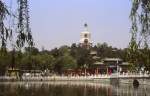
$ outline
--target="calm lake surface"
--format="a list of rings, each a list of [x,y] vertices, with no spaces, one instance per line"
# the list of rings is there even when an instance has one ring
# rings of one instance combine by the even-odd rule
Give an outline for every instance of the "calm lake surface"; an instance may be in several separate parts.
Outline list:
[[[133,84],[126,84],[112,85],[108,83],[92,82],[0,82],[0,96],[150,96],[150,86],[148,85],[141,85],[137,88],[135,88],[131,85]]]

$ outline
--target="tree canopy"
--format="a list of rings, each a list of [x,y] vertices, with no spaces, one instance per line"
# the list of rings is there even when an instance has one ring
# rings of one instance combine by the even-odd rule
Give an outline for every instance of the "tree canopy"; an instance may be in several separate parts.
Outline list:
[[[14,36],[11,34],[15,34],[17,35],[16,44],[12,44],[15,45],[19,48],[21,48],[25,46],[26,45],[31,46],[32,48],[33,44],[33,40],[30,26],[29,15],[29,9],[28,0],[16,0],[17,6],[18,4],[17,14],[15,14],[11,12],[10,11],[6,5],[5,5],[4,1],[0,0],[0,45],[1,43],[0,47],[3,49],[5,49],[8,43],[7,41],[12,39],[8,39],[11,38]],[[17,18],[17,26],[15,26],[15,32],[12,27],[7,27],[11,25],[7,24],[4,23],[7,21],[6,18],[9,18],[8,15],[11,16],[13,16],[13,18]]]
[[[2,45],[0,45],[2,49],[5,49],[6,47],[7,40],[10,35],[10,31],[9,30],[6,26],[4,22],[5,18],[6,20],[7,15],[9,15],[9,11],[7,9],[6,5],[0,0],[0,44]]]
[[[150,69],[150,59],[149,61],[150,55],[149,49],[150,39],[150,0],[132,0],[132,6],[130,15],[131,23],[132,21],[131,28],[131,36],[132,34],[131,40],[129,44],[129,49],[128,53],[129,61],[136,66],[138,66],[140,62],[141,63],[146,66],[147,69]],[[144,49],[142,52],[141,49]]]

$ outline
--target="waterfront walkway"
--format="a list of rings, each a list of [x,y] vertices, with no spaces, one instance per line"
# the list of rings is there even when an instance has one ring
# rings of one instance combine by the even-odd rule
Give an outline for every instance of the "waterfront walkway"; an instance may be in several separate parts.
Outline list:
[[[27,76],[22,76],[21,78],[17,77],[13,77],[5,76],[0,77],[0,80],[6,81],[9,80],[7,81],[12,80],[16,80],[31,81],[66,81],[64,80],[69,81],[69,80],[72,81],[78,80],[76,81],[85,80],[89,80],[87,81],[93,80],[108,79],[149,79],[150,77],[150,75],[148,74],[119,74],[115,73],[117,74],[105,75],[107,74],[103,75],[99,75],[85,76],[59,76],[55,75],[51,76],[29,76],[31,75]]]

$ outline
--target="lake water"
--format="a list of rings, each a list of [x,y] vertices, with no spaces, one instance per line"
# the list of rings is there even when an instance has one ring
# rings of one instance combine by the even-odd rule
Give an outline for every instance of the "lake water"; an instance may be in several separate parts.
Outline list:
[[[146,85],[141,85],[137,88],[135,88],[131,85],[133,84],[126,84],[112,85],[108,83],[92,82],[1,82],[0,85],[0,96],[150,96],[150,86]]]

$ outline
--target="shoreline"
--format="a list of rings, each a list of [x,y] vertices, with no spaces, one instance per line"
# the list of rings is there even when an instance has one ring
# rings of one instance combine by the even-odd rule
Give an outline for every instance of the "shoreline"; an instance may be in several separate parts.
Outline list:
[[[106,83],[110,83],[114,84],[118,83],[127,84],[132,84],[134,79],[136,79],[132,77],[122,78],[114,77],[106,76],[108,77],[104,76],[106,77],[90,76],[75,77],[69,76],[51,76],[41,77],[43,76],[39,77],[24,77],[20,78],[14,77],[2,76],[4,77],[0,77],[0,82],[62,82],[60,81],[64,82],[62,81],[69,82],[95,82]],[[136,77],[136,78],[139,82],[140,84],[149,85],[150,85],[150,77]]]

